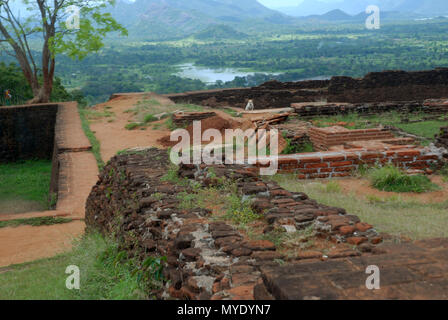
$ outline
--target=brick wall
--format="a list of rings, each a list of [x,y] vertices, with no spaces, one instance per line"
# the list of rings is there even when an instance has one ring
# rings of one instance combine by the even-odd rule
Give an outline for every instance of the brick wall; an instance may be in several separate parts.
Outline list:
[[[328,150],[332,146],[338,145],[342,145],[347,142],[360,141],[378,140],[387,139],[393,139],[394,135],[388,130],[377,128],[369,129],[353,130],[349,130],[343,127],[335,126],[337,127],[319,128],[313,127],[307,132],[312,142],[315,149],[323,151]]]
[[[20,160],[38,158],[47,159],[51,159],[53,153],[54,143],[56,115],[59,105],[53,104],[47,105],[32,105],[22,106],[0,107],[0,162],[8,162]]]
[[[401,149],[379,152],[365,151],[329,152],[321,152],[302,154],[278,156],[279,173],[298,173],[298,179],[305,179],[345,177],[352,175],[362,165],[373,166],[377,164],[385,165],[392,164],[404,169],[419,169],[423,170],[428,169],[434,164],[438,163],[439,159],[438,155],[427,152],[425,149]],[[257,166],[261,167],[266,165],[258,163]]]

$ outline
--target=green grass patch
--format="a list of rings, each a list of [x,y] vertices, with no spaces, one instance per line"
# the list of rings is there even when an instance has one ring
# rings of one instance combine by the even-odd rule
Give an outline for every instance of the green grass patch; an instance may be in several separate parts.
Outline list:
[[[411,192],[422,193],[440,189],[437,185],[433,184],[428,177],[421,175],[408,175],[397,167],[393,166],[387,166],[379,168],[374,168],[368,171],[368,176],[373,187],[382,191],[393,192]]]
[[[90,142],[92,146],[92,152],[94,155],[98,165],[99,170],[101,171],[105,164],[101,156],[100,149],[100,143],[90,128],[90,124],[87,116],[89,112],[88,107],[79,107],[78,109],[80,116],[83,130]]]
[[[85,235],[82,239],[78,241],[71,252],[52,258],[6,268],[4,272],[0,268],[0,300],[111,300],[144,299],[153,298],[151,294],[154,288],[159,288],[163,279],[162,272],[165,259],[152,257],[140,262],[127,256],[126,252],[120,251],[114,241],[104,238],[98,234],[94,233]],[[65,272],[67,267],[72,265],[78,266],[80,270],[80,290],[68,290],[65,283],[68,276]]]
[[[235,193],[232,193],[227,196],[226,200],[225,205],[227,211],[225,217],[230,220],[237,224],[244,225],[259,219],[262,217],[255,213],[252,208],[250,200],[243,199]]]
[[[224,108],[223,111],[233,117],[237,118],[241,118],[242,116],[242,114],[235,110],[230,108]]]
[[[144,123],[148,123],[158,121],[158,118],[151,114],[148,114],[144,116]]]
[[[36,217],[38,218],[21,219],[17,219],[5,221],[0,221],[0,228],[11,227],[17,227],[22,225],[37,226],[47,226],[51,225],[68,223],[72,221],[72,219],[63,218],[55,217]]]
[[[29,160],[12,163],[0,164],[0,201],[5,200],[18,199],[28,201],[32,201],[40,203],[44,209],[49,209],[49,193],[51,176],[52,164],[50,160]]]
[[[296,176],[292,174],[286,175],[277,175],[271,178],[280,184],[283,188],[293,192],[304,192],[311,198],[325,205],[338,207],[346,209],[348,213],[356,215],[363,221],[372,224],[380,232],[384,232],[396,236],[406,236],[412,239],[418,239],[444,237],[448,237],[448,201],[440,203],[429,204],[425,204],[415,201],[404,201],[398,196],[390,197],[383,199],[376,197],[369,196],[364,198],[354,194],[349,194],[328,192],[324,183],[315,181],[303,181],[297,180]]]
[[[141,125],[142,124],[133,122],[128,124],[125,127],[126,130],[134,130],[141,126]]]

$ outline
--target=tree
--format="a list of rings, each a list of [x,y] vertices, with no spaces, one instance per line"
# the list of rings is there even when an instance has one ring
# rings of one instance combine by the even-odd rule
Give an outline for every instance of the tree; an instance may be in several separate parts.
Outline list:
[[[12,2],[18,0],[0,0],[0,43],[10,49],[9,53],[15,57],[33,93],[33,98],[29,103],[44,103],[49,101],[53,87],[56,59],[57,54],[65,54],[74,59],[82,59],[91,52],[96,52],[103,47],[103,39],[109,32],[117,32],[123,35],[127,35],[127,31],[113,19],[111,15],[103,10],[109,5],[113,5],[115,0],[20,0],[25,5],[28,14],[26,18],[21,17],[12,6]],[[38,56],[31,48],[36,41],[40,42],[42,49]],[[79,28],[71,28],[68,22],[71,18],[75,19],[79,18]],[[36,62],[40,57],[40,64]]]

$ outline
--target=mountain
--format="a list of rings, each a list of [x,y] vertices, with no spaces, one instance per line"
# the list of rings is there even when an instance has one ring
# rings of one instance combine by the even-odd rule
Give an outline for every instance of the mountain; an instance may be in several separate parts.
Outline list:
[[[231,27],[226,25],[212,25],[201,31],[193,35],[194,38],[200,40],[222,40],[231,39],[238,40],[247,38],[248,36],[247,34],[237,31]]]
[[[425,15],[433,15],[448,14],[448,0],[344,0],[329,2],[318,0],[305,0],[297,6],[293,7],[278,8],[277,10],[285,14],[293,16],[298,16],[319,15],[334,10],[338,9],[352,15],[359,14],[360,12],[364,12],[368,5],[376,5],[380,8],[382,12],[393,11],[401,13],[409,13]]]
[[[186,36],[203,30],[210,25],[236,24],[256,19],[270,23],[278,24],[287,22],[294,18],[288,17],[274,10],[269,9],[261,4],[256,0],[137,0],[133,2],[126,0],[119,0],[114,7],[108,10],[119,22],[129,29],[131,35],[144,35],[150,38],[160,38]]]
[[[354,17],[350,15],[341,10],[337,9],[330,11],[322,15],[312,15],[305,17],[305,18],[309,20],[314,19],[312,20],[332,21],[345,21],[352,20],[353,18]]]

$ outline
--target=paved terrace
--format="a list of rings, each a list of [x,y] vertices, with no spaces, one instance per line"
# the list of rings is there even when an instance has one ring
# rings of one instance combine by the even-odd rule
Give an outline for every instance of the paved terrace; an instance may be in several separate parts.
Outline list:
[[[85,212],[85,202],[92,187],[97,182],[98,170],[96,161],[91,151],[91,144],[83,132],[76,102],[71,102],[54,105],[58,110],[55,128],[55,158],[59,164],[58,199],[56,211],[32,212],[21,214],[0,214],[0,221],[18,219],[50,216],[70,218],[74,221],[66,224],[39,227],[23,226],[12,228],[0,228],[0,267],[31,261],[52,256],[70,248],[73,239],[83,234],[85,226],[84,220]]]

